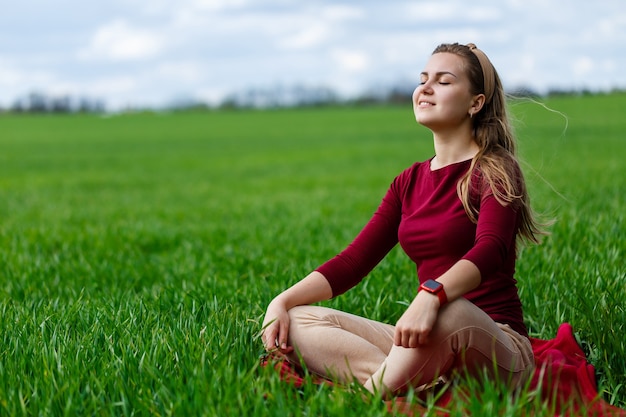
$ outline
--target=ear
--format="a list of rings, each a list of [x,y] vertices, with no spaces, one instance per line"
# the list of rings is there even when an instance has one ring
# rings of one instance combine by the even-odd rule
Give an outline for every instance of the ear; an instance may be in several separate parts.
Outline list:
[[[484,94],[481,93],[473,97],[473,98],[470,104],[470,109],[469,107],[468,113],[472,115],[476,114],[481,110],[485,103],[486,98]]]

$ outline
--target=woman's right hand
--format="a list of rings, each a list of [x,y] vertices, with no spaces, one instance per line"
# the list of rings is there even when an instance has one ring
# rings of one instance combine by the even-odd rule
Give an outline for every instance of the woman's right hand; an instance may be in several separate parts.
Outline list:
[[[261,338],[267,351],[275,351],[277,350],[284,354],[289,353],[293,351],[293,347],[287,345],[289,326],[289,316],[286,307],[279,300],[275,299],[268,305],[262,327],[263,331]]]
[[[261,339],[266,350],[271,351],[278,351],[284,354],[291,353],[294,349],[292,346],[288,346],[288,335],[290,323],[288,311],[291,308],[298,305],[307,305],[332,298],[332,288],[324,276],[317,271],[313,271],[303,279],[274,298],[268,306],[263,323]]]

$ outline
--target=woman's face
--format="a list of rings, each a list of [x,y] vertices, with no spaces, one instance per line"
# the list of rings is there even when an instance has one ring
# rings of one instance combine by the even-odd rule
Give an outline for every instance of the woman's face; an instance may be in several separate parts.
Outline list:
[[[430,57],[421,75],[420,84],[413,93],[413,104],[416,121],[432,130],[454,128],[461,124],[467,123],[469,127],[470,112],[473,111],[477,96],[470,93],[470,82],[463,68],[466,62],[460,57],[451,53],[436,53]]]

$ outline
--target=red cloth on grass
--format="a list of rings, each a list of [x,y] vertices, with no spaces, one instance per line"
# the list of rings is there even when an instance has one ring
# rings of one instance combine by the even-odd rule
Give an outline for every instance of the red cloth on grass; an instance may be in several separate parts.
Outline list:
[[[555,415],[576,416],[582,415],[600,417],[626,417],[626,411],[609,404],[600,397],[597,391],[594,367],[588,363],[584,353],[574,338],[573,330],[570,324],[564,322],[559,328],[554,339],[545,340],[534,338],[530,338],[536,362],[536,369],[531,382],[531,388],[540,390],[542,397],[549,405],[554,407]],[[261,366],[273,365],[275,370],[279,372],[281,380],[300,388],[306,381],[288,361],[282,360],[273,361],[271,357],[266,357],[261,361]],[[441,396],[437,404],[443,408],[453,399],[449,390]],[[400,404],[400,408],[404,413],[421,412],[421,409],[410,410]],[[313,383],[331,383],[321,378],[314,378]],[[398,403],[391,402],[388,406],[398,408]]]
[[[530,339],[535,357],[536,367],[531,387],[541,390],[543,398],[554,404],[557,415],[561,415],[560,410],[569,403],[573,403],[575,414],[568,415],[581,415],[581,408],[586,409],[588,416],[613,416],[626,417],[626,411],[610,405],[600,397],[597,390],[594,367],[588,363],[584,353],[574,338],[572,326],[564,322],[558,329],[556,337],[550,340]]]

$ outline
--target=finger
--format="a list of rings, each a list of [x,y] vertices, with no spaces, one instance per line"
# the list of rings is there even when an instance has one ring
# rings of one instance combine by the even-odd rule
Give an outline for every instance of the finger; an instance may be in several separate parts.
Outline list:
[[[397,326],[395,330],[395,336],[394,341],[397,346],[407,347],[409,340],[410,335],[410,331],[406,329],[405,330],[403,326]]]
[[[275,321],[275,319],[272,320],[265,320],[262,327],[261,332],[261,339],[266,350],[270,350],[269,349],[270,344],[274,344],[273,339],[274,341],[275,335],[271,335],[276,332],[273,330]]]
[[[401,346],[407,348],[411,347],[410,346],[411,338],[411,332],[407,331],[404,331],[403,334],[402,338],[402,342]]]
[[[428,344],[429,340],[429,333],[428,331],[424,331],[420,333],[419,338],[419,343],[420,345],[424,345]]]
[[[283,354],[288,354],[294,351],[294,347],[293,346],[289,346],[285,348],[280,348],[279,351]]]
[[[287,348],[287,342],[288,336],[289,324],[284,321],[281,321],[279,325],[278,343],[278,347],[282,350],[286,350]]]
[[[396,327],[394,334],[394,344],[397,346],[402,346],[402,332],[397,328]]]
[[[265,338],[264,341],[265,349],[269,351],[270,350],[272,350],[276,348],[276,333],[275,326],[266,329],[265,333],[264,334]]]

